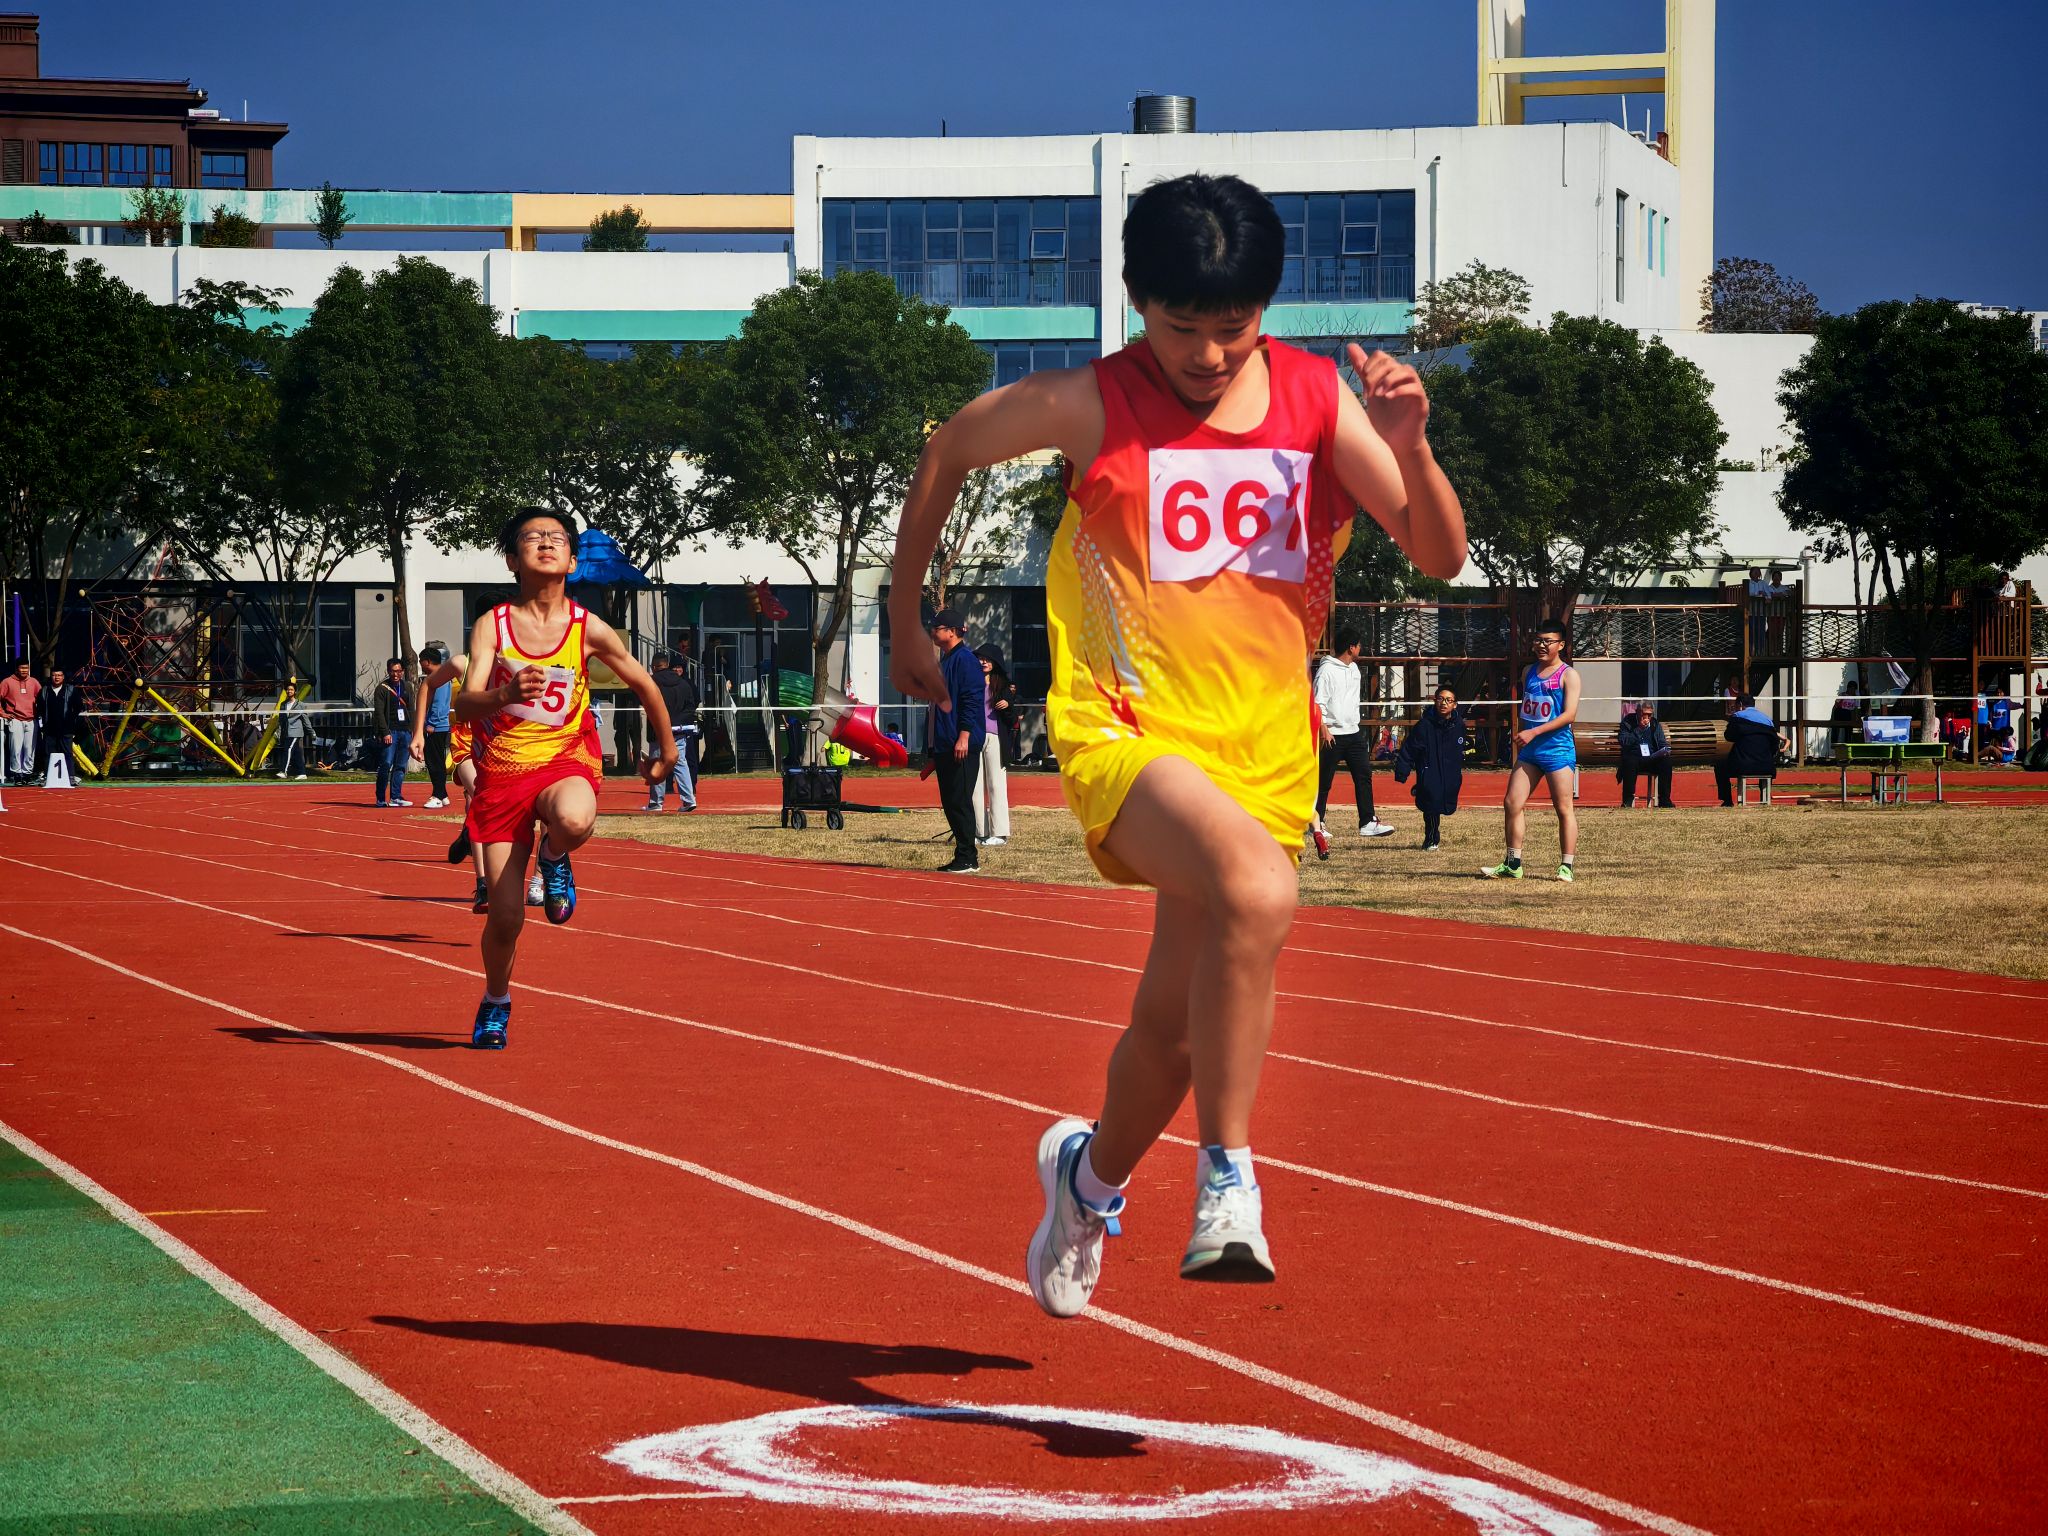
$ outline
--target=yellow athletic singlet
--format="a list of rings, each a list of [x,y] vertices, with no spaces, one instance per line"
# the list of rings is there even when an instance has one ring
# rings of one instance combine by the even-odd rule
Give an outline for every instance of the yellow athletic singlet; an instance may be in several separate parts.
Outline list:
[[[1101,847],[1139,771],[1159,756],[1181,756],[1195,763],[1297,858],[1316,795],[1314,716],[1307,666],[1331,599],[1334,535],[1354,514],[1332,467],[1339,383],[1332,362],[1263,338],[1270,378],[1269,414],[1257,428],[1237,434],[1212,428],[1187,411],[1142,340],[1093,365],[1106,416],[1102,450],[1071,490],[1046,580],[1053,677],[1048,692],[1048,734],[1095,866],[1112,881],[1142,882]]]
[[[488,686],[503,686],[528,665],[540,667],[548,678],[544,691],[533,700],[504,706],[474,724],[475,756],[481,774],[506,778],[551,768],[565,761],[581,763],[597,775],[602,761],[588,708],[589,689],[585,653],[586,609],[571,601],[569,622],[560,641],[545,654],[529,654],[519,646],[513,627],[511,605],[502,603],[493,612],[497,655]]]

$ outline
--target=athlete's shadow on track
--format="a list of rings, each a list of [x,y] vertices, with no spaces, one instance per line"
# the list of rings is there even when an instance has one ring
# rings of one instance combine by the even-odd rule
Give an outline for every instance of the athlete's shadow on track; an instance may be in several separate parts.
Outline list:
[[[887,1344],[722,1332],[669,1326],[601,1323],[431,1320],[379,1314],[371,1322],[437,1337],[560,1351],[636,1367],[726,1381],[817,1402],[862,1407],[917,1407],[926,1406],[871,1385],[869,1378],[908,1375],[963,1376],[978,1370],[1029,1371],[1030,1361],[931,1345]],[[953,1422],[978,1423],[1035,1434],[1051,1454],[1077,1458],[1114,1458],[1144,1455],[1141,1435],[1084,1428],[1061,1422],[1050,1411],[1044,1420],[967,1416]]]
[[[445,1034],[337,1031],[329,1030],[298,1031],[275,1027],[257,1026],[227,1026],[220,1031],[257,1043],[299,1045],[330,1043],[368,1047],[382,1046],[416,1050],[467,1049],[470,1044],[469,1032]]]

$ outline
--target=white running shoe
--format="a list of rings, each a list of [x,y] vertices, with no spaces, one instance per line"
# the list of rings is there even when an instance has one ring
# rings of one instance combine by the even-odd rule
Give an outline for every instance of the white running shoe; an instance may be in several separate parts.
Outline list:
[[[411,808],[412,802],[403,798],[395,798],[388,803],[394,807],[402,807]]]
[[[1359,835],[1364,838],[1379,838],[1393,835],[1395,828],[1375,818],[1361,825]]]
[[[530,877],[526,891],[525,902],[528,907],[540,907],[544,905],[545,899],[544,883],[537,867]]]
[[[1034,1234],[1027,1254],[1026,1277],[1033,1295],[1045,1312],[1056,1317],[1072,1317],[1084,1309],[1099,1278],[1103,1242],[1124,1205],[1121,1195],[1109,1212],[1096,1212],[1082,1203],[1073,1188],[1074,1170],[1093,1133],[1088,1122],[1070,1116],[1054,1123],[1041,1137],[1037,1154],[1039,1178],[1046,1202],[1045,1213]]]
[[[297,782],[306,780],[308,775],[303,772],[293,776],[293,781]]]
[[[991,836],[987,837],[977,838],[977,845],[981,847],[1001,847],[1006,846],[1007,838]]]
[[[424,808],[433,809],[443,808],[450,802],[445,798],[431,795],[424,803]]]
[[[663,808],[662,802],[650,800],[640,808],[645,812],[660,812]]]
[[[1262,1202],[1259,1187],[1244,1185],[1236,1168],[1216,1149],[1209,1150],[1210,1161],[1197,1192],[1193,1231],[1179,1270],[1183,1279],[1225,1282],[1271,1282],[1276,1273],[1262,1229]]]

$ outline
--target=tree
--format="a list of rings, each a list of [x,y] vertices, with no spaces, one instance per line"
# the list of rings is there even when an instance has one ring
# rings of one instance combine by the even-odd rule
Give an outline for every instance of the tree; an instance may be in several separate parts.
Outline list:
[[[449,548],[462,542],[475,517],[509,508],[524,472],[517,426],[508,420],[504,390],[505,341],[477,285],[422,257],[407,257],[370,280],[349,266],[338,271],[287,348],[279,370],[280,458],[288,498],[295,507],[368,522],[391,565],[401,653],[411,668],[415,653],[406,591],[408,542],[420,531]]]
[[[1057,460],[1044,464],[1023,460],[970,472],[942,530],[924,590],[934,609],[945,607],[955,583],[1001,570],[1016,560],[1032,526],[1048,532],[1057,526],[1057,513],[1048,528],[1044,517],[1054,498],[1064,510],[1064,462]]]
[[[58,251],[0,242],[0,357],[6,358],[7,408],[0,412],[0,578],[24,593],[30,648],[44,654],[59,629],[63,601],[88,553],[104,541],[141,541],[133,524],[135,477],[156,427],[156,383],[164,349],[164,330],[158,309],[91,261],[70,262]]]
[[[760,299],[720,358],[708,386],[698,446],[702,494],[722,527],[759,529],[801,565],[813,585],[828,589],[811,636],[815,679],[828,682],[832,651],[852,612],[854,571],[863,563],[880,564],[879,535],[890,526],[929,431],[987,386],[990,361],[943,309],[903,296],[887,275],[845,271],[830,278],[803,271],[794,284]]]
[[[637,252],[647,250],[649,226],[640,211],[629,204],[617,209],[599,214],[591,222],[583,242],[584,251],[617,252]]]
[[[142,237],[153,247],[173,244],[183,226],[185,207],[183,196],[173,189],[160,187],[137,187],[128,196],[128,213],[124,223],[128,231]]]
[[[274,375],[288,342],[282,327],[251,318],[275,315],[283,291],[199,279],[166,315],[172,334],[162,431],[151,459],[154,491],[187,549],[202,562],[221,555],[237,557],[255,568],[274,594],[268,606],[280,651],[278,666],[309,676],[305,639],[311,628],[319,591],[344,559],[374,545],[377,531],[350,509],[292,504],[279,475],[278,404]]]
[[[334,249],[354,218],[343,192],[324,180],[315,199],[313,230],[328,250]]]
[[[2048,356],[2035,351],[2024,315],[1974,315],[1944,300],[1876,302],[1845,316],[1822,318],[1807,356],[1785,374],[1778,397],[1798,439],[1779,499],[1792,527],[1818,535],[1833,558],[1855,543],[1872,560],[1890,609],[1912,645],[1917,693],[1931,694],[1937,610],[1951,602],[1956,588],[1984,569],[2009,569],[2048,546]],[[1931,735],[1935,709],[1930,699],[1922,704],[1923,729]]]
[[[38,209],[32,211],[29,217],[20,222],[18,238],[21,243],[52,245],[74,245],[78,243],[77,235],[69,226],[46,219]]]
[[[1802,283],[1779,274],[1770,263],[1746,257],[1724,257],[1717,260],[1701,291],[1702,331],[1721,333],[1812,333],[1825,316],[1816,296]]]
[[[1490,327],[1474,346],[1469,369],[1441,369],[1432,380],[1431,441],[1464,506],[1473,561],[1495,584],[1536,588],[1547,611],[1563,612],[1581,597],[1631,585],[1659,566],[1695,564],[1717,527],[1712,512],[1718,451],[1725,440],[1702,371],[1654,339],[1645,344],[1632,329],[1611,322],[1558,314],[1546,330],[1505,323]]]
[[[221,207],[216,209],[211,220],[197,228],[197,242],[201,247],[249,249],[257,246],[261,226],[254,220],[232,209]]]
[[[1424,282],[1419,289],[1409,333],[1411,344],[1418,350],[1435,350],[1472,342],[1495,324],[1521,321],[1530,306],[1531,292],[1527,282],[1511,270],[1486,266],[1477,259],[1443,280]]]

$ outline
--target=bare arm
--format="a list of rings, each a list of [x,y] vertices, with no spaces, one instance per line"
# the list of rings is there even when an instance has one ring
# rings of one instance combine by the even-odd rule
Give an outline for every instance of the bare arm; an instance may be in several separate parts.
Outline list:
[[[454,718],[467,722],[482,720],[506,705],[539,697],[545,686],[545,674],[540,667],[528,665],[509,682],[494,689],[487,684],[497,661],[495,629],[490,613],[479,617],[473,629],[468,653],[469,663],[462,688],[453,701]]]
[[[664,700],[651,675],[639,664],[627,646],[608,623],[591,614],[585,621],[585,655],[601,660],[626,685],[643,707],[651,746],[657,755],[644,773],[651,783],[666,778],[676,765],[677,751]]]
[[[1418,373],[1381,352],[1366,353],[1355,344],[1349,348],[1350,361],[1365,387],[1364,404],[1340,383],[1335,460],[1338,477],[1347,494],[1372,515],[1423,573],[1446,580],[1456,576],[1464,567],[1467,551],[1463,513],[1458,497],[1434,459],[1425,436],[1429,400]]]
[[[437,689],[460,675],[461,664],[465,658],[457,657],[439,664],[422,677],[417,687],[411,736],[410,756],[415,761],[422,760],[426,722],[430,698]]]
[[[934,647],[914,641],[922,632],[921,599],[924,579],[945,524],[969,472],[1053,447],[1064,453],[1076,478],[1093,462],[1103,435],[1103,409],[1091,370],[1086,368],[1040,372],[976,398],[935,431],[926,444],[907,493],[894,553],[889,613],[892,636],[891,680],[904,694],[942,703],[947,694]]]

